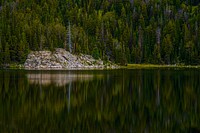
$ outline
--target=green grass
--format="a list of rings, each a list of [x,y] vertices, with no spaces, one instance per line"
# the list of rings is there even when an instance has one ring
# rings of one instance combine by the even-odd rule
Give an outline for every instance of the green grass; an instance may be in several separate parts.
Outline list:
[[[148,64],[129,64],[123,68],[132,69],[146,69],[161,68],[196,68],[200,69],[200,65],[196,66],[186,65],[162,65]]]
[[[10,64],[2,65],[1,64],[0,69],[23,69],[24,68],[23,64],[11,63]]]

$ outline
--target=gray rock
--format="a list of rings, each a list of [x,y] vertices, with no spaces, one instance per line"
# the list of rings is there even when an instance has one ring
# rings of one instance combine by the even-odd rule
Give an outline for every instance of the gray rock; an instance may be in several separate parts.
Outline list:
[[[74,55],[67,51],[61,48],[57,48],[54,52],[48,51],[32,51],[27,57],[27,59],[24,64],[25,69],[64,69],[79,68],[77,69],[86,68],[111,68],[113,69],[118,68],[120,67],[111,62],[109,62],[106,64],[104,64],[102,60],[96,60],[90,55],[78,54],[80,55]]]

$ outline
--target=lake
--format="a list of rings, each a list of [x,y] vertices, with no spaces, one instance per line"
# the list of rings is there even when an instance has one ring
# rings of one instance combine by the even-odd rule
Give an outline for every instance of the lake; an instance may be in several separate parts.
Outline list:
[[[22,132],[26,133],[31,132],[114,132],[163,132],[199,132],[200,118],[200,70],[196,69],[121,69],[119,70],[98,70],[44,71],[12,70],[0,70],[0,132]]]

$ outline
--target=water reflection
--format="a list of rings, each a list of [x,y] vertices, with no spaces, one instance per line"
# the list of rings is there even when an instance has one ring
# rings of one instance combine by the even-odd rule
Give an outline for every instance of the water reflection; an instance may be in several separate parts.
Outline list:
[[[29,71],[26,74],[29,84],[32,84],[39,85],[40,91],[40,97],[42,97],[44,92],[42,88],[47,88],[44,86],[50,86],[52,85],[57,87],[61,87],[63,88],[65,92],[64,93],[66,94],[68,113],[70,112],[70,105],[72,84],[76,82],[86,82],[91,81],[95,78],[99,80],[99,79],[103,78],[103,75],[101,74],[95,74],[90,72],[88,73],[83,73],[75,71],[53,71],[55,72],[47,71]]]
[[[67,72],[68,73],[48,73],[41,72],[37,73],[27,73],[27,77],[30,84],[36,84],[45,85],[49,85],[53,84],[57,86],[64,86],[73,82],[75,82],[79,81],[79,82],[91,80],[94,78],[94,75],[92,74],[79,74]],[[103,75],[95,75],[95,77],[101,77]]]
[[[58,71],[54,72],[38,71],[0,71],[0,132],[188,132],[199,131],[200,119],[200,101],[199,97],[200,93],[200,71],[196,70],[113,70],[109,71]]]
[[[70,82],[68,89],[68,113],[70,110],[70,101],[71,89],[71,84]]]

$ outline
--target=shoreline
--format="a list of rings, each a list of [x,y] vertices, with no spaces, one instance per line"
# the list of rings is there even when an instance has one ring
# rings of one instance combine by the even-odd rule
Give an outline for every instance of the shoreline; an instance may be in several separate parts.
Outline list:
[[[11,64],[1,65],[0,68],[2,70],[11,69],[15,70],[13,69],[30,70],[48,70],[52,71],[57,70],[109,70],[126,69],[200,69],[200,65],[164,65],[148,64],[127,64],[127,66],[123,66],[117,65],[119,66],[114,68],[108,67],[109,68],[104,67],[106,68],[101,67],[97,68],[99,67],[79,67],[75,68],[77,67],[71,68],[25,68],[23,64],[16,64],[15,63]]]
[[[28,68],[24,67],[24,64],[20,64],[12,63],[14,64],[10,63],[12,64],[0,65],[0,70],[9,70],[7,69],[14,70],[31,70],[35,71],[33,70],[38,71],[42,70],[46,71],[50,71],[53,70],[51,71],[62,70],[111,70],[122,69],[122,67],[118,65],[117,67],[109,67],[111,66],[105,67],[79,67],[63,68]]]
[[[128,65],[123,68],[132,69],[167,69],[172,68],[177,69],[175,68],[186,69],[200,69],[200,65],[175,65],[177,64],[171,65],[161,65],[157,64],[159,65],[155,64],[126,64]]]

